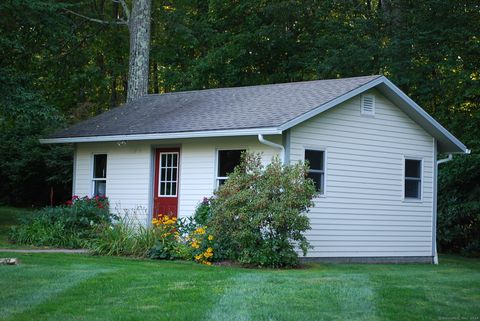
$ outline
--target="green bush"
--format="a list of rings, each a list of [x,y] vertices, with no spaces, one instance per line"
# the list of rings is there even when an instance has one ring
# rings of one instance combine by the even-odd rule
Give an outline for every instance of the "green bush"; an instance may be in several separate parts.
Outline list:
[[[206,225],[211,219],[212,214],[211,209],[210,199],[206,197],[204,197],[202,202],[198,205],[193,216],[193,220],[194,224],[199,225]]]
[[[212,228],[220,251],[219,255],[247,264],[275,267],[294,266],[299,263],[298,256],[295,250],[297,245],[306,255],[309,244],[303,233],[311,228],[306,213],[313,204],[312,199],[316,192],[313,181],[306,177],[308,167],[303,164],[283,166],[277,157],[266,167],[262,166],[260,155],[244,153],[241,165],[237,166],[224,185],[217,190],[211,202],[212,210],[212,217],[208,226]]]
[[[440,166],[439,177],[438,210],[438,244],[440,252],[448,252],[457,253],[474,256],[480,256],[480,154],[471,154],[473,155],[455,157],[453,161]]]
[[[17,244],[60,247],[71,248],[78,248],[82,247],[83,241],[89,239],[96,237],[97,227],[104,224],[109,224],[115,217],[109,213],[108,199],[102,198],[83,198],[73,197],[66,206],[49,207],[41,209],[21,219],[19,225],[12,227],[10,234],[10,239]]]

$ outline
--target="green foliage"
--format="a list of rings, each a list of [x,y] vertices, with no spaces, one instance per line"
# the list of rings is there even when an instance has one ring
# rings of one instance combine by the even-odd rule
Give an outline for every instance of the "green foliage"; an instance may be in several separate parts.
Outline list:
[[[104,199],[74,198],[68,206],[49,207],[38,210],[32,214],[21,217],[19,226],[13,226],[11,230],[10,237],[12,241],[18,244],[41,246],[48,246],[70,248],[79,248],[83,246],[83,241],[96,237],[97,227],[109,223],[116,218],[109,213],[108,200]]]
[[[314,182],[306,178],[307,166],[302,164],[283,166],[276,157],[266,168],[261,163],[260,155],[245,153],[241,163],[229,177],[225,184],[218,189],[212,202],[213,217],[209,225],[213,230],[214,237],[221,246],[224,254],[228,258],[240,261],[241,263],[275,267],[293,266],[298,264],[298,258],[294,248],[298,246],[306,254],[309,245],[304,234],[311,227],[306,213],[313,204],[312,198],[315,194]]]
[[[205,225],[209,224],[208,223],[211,219],[212,214],[211,209],[211,201],[209,198],[205,197],[204,198],[201,203],[198,204],[194,214],[193,216],[193,220],[195,224],[200,226]]]
[[[152,227],[146,227],[130,219],[126,216],[119,219],[112,224],[103,224],[97,227],[97,237],[84,242],[84,246],[93,254],[98,255],[117,256],[140,257],[144,258],[149,256],[151,250],[157,239],[157,235]]]
[[[460,253],[477,256],[480,256],[480,154],[476,153],[468,156],[461,156],[455,157],[453,161],[442,165],[439,177],[438,212],[438,242],[440,251]]]

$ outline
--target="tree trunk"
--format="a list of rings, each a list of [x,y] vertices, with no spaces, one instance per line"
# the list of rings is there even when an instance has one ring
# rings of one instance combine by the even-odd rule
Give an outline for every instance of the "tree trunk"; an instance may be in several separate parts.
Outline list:
[[[148,90],[149,64],[150,38],[151,10],[151,0],[134,0],[130,18],[129,20],[130,44],[129,71],[128,81],[127,102],[130,102],[142,96],[147,94]]]

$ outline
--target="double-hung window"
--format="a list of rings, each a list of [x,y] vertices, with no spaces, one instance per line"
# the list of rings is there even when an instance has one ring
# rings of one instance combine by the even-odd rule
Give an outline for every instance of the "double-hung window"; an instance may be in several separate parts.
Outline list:
[[[314,181],[317,192],[321,195],[325,195],[325,151],[321,150],[305,149],[305,160],[309,165],[308,177]]]
[[[228,175],[234,171],[235,167],[239,165],[241,161],[241,156],[245,149],[237,149],[233,150],[218,150],[217,159],[217,178],[216,176],[217,187],[224,184],[227,178],[228,180]]]
[[[404,199],[415,199],[420,200],[422,197],[422,193],[421,189],[422,185],[422,161],[417,159],[407,159],[406,157],[404,165]]]
[[[93,157],[93,180],[92,178],[93,186],[93,196],[100,196],[104,197],[106,194],[106,190],[107,168],[107,154],[94,154]]]

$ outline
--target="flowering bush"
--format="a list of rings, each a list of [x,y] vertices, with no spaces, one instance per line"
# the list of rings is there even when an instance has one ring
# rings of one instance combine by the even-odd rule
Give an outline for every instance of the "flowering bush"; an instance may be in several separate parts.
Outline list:
[[[207,232],[207,227],[201,227],[196,228],[192,233],[190,233],[187,238],[188,242],[192,249],[193,256],[195,261],[199,263],[207,265],[211,265],[214,258],[214,236]]]
[[[150,257],[157,259],[174,259],[181,258],[181,253],[184,252],[180,250],[180,240],[181,242],[180,233],[178,227],[179,222],[176,217],[171,217],[167,215],[162,215],[152,220],[152,224],[155,232],[156,238],[157,239],[154,246],[150,252]]]
[[[307,178],[308,167],[302,164],[283,166],[277,157],[266,167],[262,166],[260,155],[248,154],[243,155],[242,163],[237,167],[226,182],[216,191],[215,196],[212,200],[212,218],[209,224],[222,252],[222,256],[248,264],[275,267],[293,266],[298,264],[297,245],[305,255],[309,245],[303,233],[311,227],[306,213],[313,204],[312,199],[316,192],[313,181]]]
[[[74,195],[71,200],[64,206],[48,207],[38,210],[31,215],[25,217],[21,220],[20,225],[12,228],[10,235],[11,240],[19,244],[42,246],[51,246],[71,248],[78,248],[82,246],[84,240],[95,238],[97,234],[98,227],[105,224],[110,224],[117,216],[110,214],[108,199],[98,197],[92,198],[86,197],[80,198]]]

